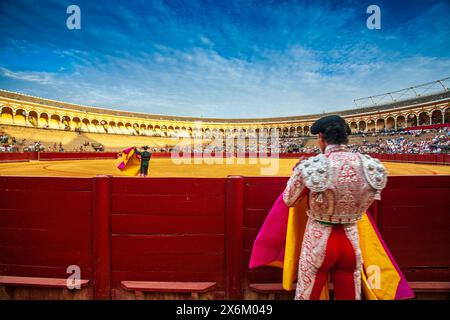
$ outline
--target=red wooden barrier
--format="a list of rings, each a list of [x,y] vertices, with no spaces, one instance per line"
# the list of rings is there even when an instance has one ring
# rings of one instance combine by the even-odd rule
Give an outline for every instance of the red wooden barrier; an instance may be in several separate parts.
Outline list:
[[[450,192],[450,180],[448,176],[423,176],[417,177],[403,176],[389,177],[387,188],[382,193],[382,200],[379,207],[380,213],[379,227],[385,241],[405,274],[408,280],[433,281],[450,281],[450,252],[449,248],[450,238]]]
[[[313,153],[281,153],[276,155],[274,154],[267,154],[245,153],[221,153],[223,157],[246,157],[244,158],[259,157],[263,158],[266,157],[274,157],[276,156],[280,158],[289,158],[310,157],[318,154]],[[213,153],[198,154],[190,153],[186,156],[191,158],[197,157],[202,158],[214,157],[216,156],[215,152],[211,152]],[[155,152],[151,154],[153,158],[171,158],[172,154],[169,152]],[[181,158],[187,155],[182,152],[178,153],[177,152],[177,156]]]
[[[120,285],[120,281],[185,281],[216,282],[216,296],[223,297],[226,289],[225,280],[225,215],[226,191],[224,178],[207,178],[203,179],[187,178],[162,178],[142,179],[117,177],[111,179],[111,205],[110,209],[111,221],[111,285],[113,298],[121,298],[125,294]]]
[[[243,249],[243,230],[244,208],[244,177],[232,176],[227,179],[226,217],[226,280],[227,298],[232,299],[242,299],[243,295],[242,281]]]
[[[32,153],[27,153],[9,152],[0,152],[0,163],[9,162],[26,162],[30,160],[31,154]]]
[[[448,247],[450,240],[450,200],[448,196],[450,189],[450,180],[448,176],[396,176],[389,178],[387,187],[382,193],[382,201],[376,203],[371,209],[381,233],[388,246],[408,280],[419,281],[450,281],[450,251]],[[245,178],[245,189],[244,246],[245,258],[244,269],[248,266],[251,249],[258,232],[277,196],[281,193],[285,186],[287,178]],[[280,282],[281,276],[281,271],[275,268],[259,268],[255,270],[246,270],[245,277],[245,283],[267,283]]]
[[[245,191],[244,224],[243,228],[244,232],[244,266],[243,264],[245,279],[243,284],[247,285],[250,283],[276,283],[281,281],[281,269],[270,267],[265,267],[249,270],[248,267],[250,260],[250,256],[254,241],[267,215],[278,196],[279,196],[286,186],[287,178],[262,178],[245,177]]]
[[[217,282],[215,297],[242,298],[250,283],[281,282],[281,269],[267,267],[249,271],[248,264],[253,242],[269,210],[285,186],[287,178],[237,177],[205,179],[185,178],[160,178],[144,179],[113,177],[77,178],[0,177],[0,275],[65,278],[67,265],[80,265],[83,279],[92,281],[94,298],[101,299],[120,298],[126,295],[120,285],[120,281],[202,281]],[[382,201],[372,208],[376,222],[388,246],[408,279],[416,281],[449,281],[450,277],[450,219],[448,215],[450,211],[450,179],[446,176],[397,176],[389,178],[387,187],[382,193]]]
[[[92,227],[95,240],[93,243],[93,272],[94,298],[103,300],[110,298],[111,267],[110,254],[111,250],[110,239],[110,205],[109,201],[110,193],[110,178],[107,176],[98,176],[93,179],[93,216]]]
[[[92,277],[92,235],[91,231],[92,201],[92,178],[63,178],[23,177],[0,177],[0,275],[38,277],[65,278],[69,276],[66,272],[67,267],[71,265],[78,265],[81,269],[81,278],[88,279]]]
[[[83,160],[104,159],[117,159],[117,153],[111,152],[88,152],[84,153],[80,152],[39,152],[39,160],[43,160],[47,161],[56,160],[60,161],[63,160]]]

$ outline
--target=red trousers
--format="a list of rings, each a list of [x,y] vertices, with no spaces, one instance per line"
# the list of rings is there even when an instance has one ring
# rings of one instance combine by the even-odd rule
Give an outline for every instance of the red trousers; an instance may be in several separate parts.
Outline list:
[[[317,272],[310,298],[312,300],[318,300],[329,273],[334,287],[334,296],[336,300],[356,300],[355,283],[355,273],[357,265],[355,251],[351,243],[347,237],[343,228],[343,225],[334,225],[327,242],[326,249],[325,258],[321,266]]]

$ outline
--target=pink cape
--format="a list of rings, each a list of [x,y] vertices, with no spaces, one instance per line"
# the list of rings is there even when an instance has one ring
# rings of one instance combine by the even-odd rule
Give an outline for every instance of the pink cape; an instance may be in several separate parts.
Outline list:
[[[281,263],[284,259],[284,255],[289,209],[285,204],[282,198],[282,193],[277,199],[271,209],[262,227],[255,240],[249,266],[250,269],[270,264],[275,261],[280,261]]]
[[[131,152],[130,151],[134,149],[134,147],[129,147],[131,148],[124,149],[122,152],[123,154],[127,155]],[[117,167],[117,168],[121,170],[125,169],[126,164],[125,163],[123,160]]]

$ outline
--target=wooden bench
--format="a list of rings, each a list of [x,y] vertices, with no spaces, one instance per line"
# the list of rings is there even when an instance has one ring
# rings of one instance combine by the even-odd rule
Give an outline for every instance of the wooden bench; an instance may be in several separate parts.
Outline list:
[[[427,292],[427,293],[431,292],[446,293],[450,292],[450,282],[409,282],[410,285],[412,289],[415,293]]]
[[[67,286],[67,279],[63,278],[54,278],[32,277],[6,276],[0,276],[0,285],[7,286],[29,286],[33,287],[56,288],[65,288],[69,289]],[[80,280],[80,286],[82,287],[88,285],[89,280]]]
[[[446,293],[450,293],[450,282],[421,282],[418,281],[414,282],[409,282],[409,284],[414,293]],[[258,293],[267,294],[269,299],[274,299],[276,294],[284,293],[286,292],[282,287],[282,283],[256,283],[254,284],[249,284],[249,288],[253,291]],[[330,284],[330,290],[334,289],[333,288],[332,284]]]
[[[145,292],[172,293],[190,293],[192,299],[199,299],[199,294],[208,292],[212,290],[215,286],[217,282],[167,282],[145,281],[122,281],[121,284],[125,289],[134,291],[136,299],[141,300],[145,299]]]
[[[76,291],[67,286],[67,278],[57,278],[35,277],[9,276],[0,276],[0,286],[5,286],[3,287],[8,288],[15,287],[13,288],[22,287],[36,288],[47,289],[66,289],[72,291]],[[80,279],[80,287],[84,287],[89,284],[89,280]],[[39,298],[43,298],[48,297],[47,291],[42,297],[42,291]],[[11,296],[15,295],[12,290],[10,293]],[[24,297],[28,299],[28,296]]]

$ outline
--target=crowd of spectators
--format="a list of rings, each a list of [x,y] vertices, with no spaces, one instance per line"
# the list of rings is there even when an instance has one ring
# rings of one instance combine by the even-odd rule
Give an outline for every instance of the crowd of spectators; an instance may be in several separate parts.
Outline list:
[[[351,134],[348,146],[351,151],[365,153],[400,154],[450,153],[450,127],[422,130],[385,130],[380,132],[360,133]],[[228,153],[320,153],[316,137],[286,137],[282,136],[275,139],[271,137],[264,138],[255,136],[248,139],[217,139],[213,138],[209,144],[204,145],[200,144],[179,146],[169,146],[153,148],[152,152],[162,152],[179,151],[199,153],[205,152]],[[65,148],[62,143],[45,146],[39,140],[27,143],[26,139],[19,141],[0,130],[0,152],[29,151],[65,152]],[[83,152],[90,151],[104,151],[102,144],[87,142],[69,151]]]
[[[361,144],[350,144],[349,146],[351,150],[363,153],[398,154],[414,154],[437,153],[450,153],[450,130],[447,126],[446,128],[423,130],[405,131],[394,133],[389,133],[377,135],[375,141],[370,142],[366,139],[363,139]],[[394,135],[396,137],[388,137]]]

